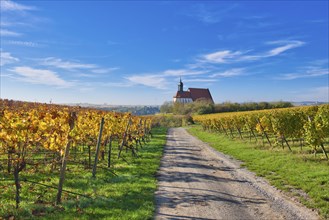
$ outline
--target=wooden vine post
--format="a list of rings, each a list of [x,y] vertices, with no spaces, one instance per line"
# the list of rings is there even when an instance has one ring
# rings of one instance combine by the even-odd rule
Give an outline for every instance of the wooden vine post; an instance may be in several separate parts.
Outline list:
[[[262,125],[259,119],[257,117],[257,121],[259,124],[261,129],[267,140],[271,147],[272,147],[272,145],[266,132],[265,131],[265,130]]]
[[[60,176],[59,180],[58,191],[57,195],[56,204],[60,204],[61,203],[61,199],[63,188],[64,181],[65,177],[66,166],[67,164],[67,160],[69,153],[71,142],[69,135],[68,133],[68,142],[65,148],[64,154],[62,160],[62,164],[60,170]],[[71,112],[70,114],[69,121],[70,131],[74,128],[75,124],[76,117],[76,113],[75,112]]]
[[[104,122],[104,118],[102,118],[101,121],[100,125],[100,129],[97,143],[96,149],[95,158],[93,166],[92,175],[94,179],[96,176],[96,170],[98,161],[98,157],[100,149],[101,141],[102,134]]]
[[[257,142],[257,138],[253,130],[249,124],[247,124],[250,130],[250,131],[256,140]],[[251,137],[250,135],[250,139],[251,141]]]
[[[292,150],[287,140],[284,135],[282,135],[283,141],[285,141],[286,144],[291,152],[292,152]]]
[[[124,144],[125,146],[126,139],[130,124],[131,124],[131,118],[129,118],[126,129],[124,133],[121,145],[119,149],[118,158],[120,158],[122,149],[123,149]]]
[[[109,143],[108,158],[108,168],[110,168],[111,164],[111,158],[112,144],[112,134],[109,139]]]
[[[23,143],[21,148],[18,149],[22,152],[20,152],[18,153],[18,157],[16,162],[14,165],[14,172],[13,170],[15,184],[16,190],[15,196],[16,204],[16,209],[20,208],[19,207],[20,199],[20,192],[21,186],[19,177],[19,173],[26,167],[25,157],[26,153],[26,145],[27,144]]]
[[[147,137],[147,122],[145,118],[144,120],[144,124],[143,128],[144,132],[142,140],[143,140],[144,144],[146,143]]]
[[[240,128],[236,125],[236,127],[237,129],[241,139],[243,140],[243,138],[242,133]]]
[[[227,136],[229,136],[225,128],[221,122],[219,120],[219,123]]]

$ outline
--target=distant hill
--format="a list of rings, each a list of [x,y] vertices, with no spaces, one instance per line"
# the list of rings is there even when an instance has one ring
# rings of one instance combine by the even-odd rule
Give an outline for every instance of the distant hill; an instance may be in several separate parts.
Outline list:
[[[90,108],[98,109],[106,111],[123,112],[130,112],[134,115],[151,115],[156,114],[160,112],[160,106],[154,105],[156,106],[147,106],[139,105],[135,106],[131,105],[117,105],[99,104],[79,103],[71,103],[66,105],[74,106],[78,106]]]
[[[328,104],[329,102],[325,102],[309,101],[303,101],[301,102],[290,102],[295,106],[310,106],[315,105]]]

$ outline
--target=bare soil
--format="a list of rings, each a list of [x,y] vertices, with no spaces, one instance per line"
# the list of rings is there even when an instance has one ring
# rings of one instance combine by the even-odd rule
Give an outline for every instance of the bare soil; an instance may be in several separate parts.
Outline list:
[[[160,169],[157,175],[158,179],[158,189],[156,193],[156,202],[157,206],[155,219],[255,219],[319,219],[319,216],[313,211],[306,208],[299,203],[285,195],[275,188],[269,185],[267,181],[259,177],[240,166],[240,162],[214,150],[205,143],[192,136],[184,128],[173,128],[168,131],[167,138],[167,142],[162,160]]]

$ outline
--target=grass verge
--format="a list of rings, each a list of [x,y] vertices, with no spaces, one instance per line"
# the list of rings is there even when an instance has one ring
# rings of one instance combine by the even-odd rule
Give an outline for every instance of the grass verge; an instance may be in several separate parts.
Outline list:
[[[303,204],[312,209],[316,209],[324,219],[329,219],[329,161],[323,161],[315,160],[309,155],[294,154],[289,152],[275,149],[271,150],[263,149],[260,147],[246,141],[234,140],[220,134],[203,131],[202,126],[195,126],[188,128],[189,133],[208,143],[215,149],[221,152],[244,162],[243,166],[254,172],[259,176],[266,178],[271,184],[284,191],[290,196],[296,196]]]
[[[156,188],[156,179],[155,174],[159,167],[162,154],[166,139],[166,128],[156,128],[152,130],[153,137],[150,142],[143,146],[138,152],[139,158],[132,158],[129,154],[124,154],[126,161],[116,158],[117,153],[113,147],[113,165],[111,170],[98,168],[96,178],[92,178],[91,169],[84,169],[83,167],[72,164],[68,164],[67,171],[64,185],[64,189],[86,195],[92,197],[89,198],[63,193],[63,201],[61,205],[54,205],[57,190],[29,183],[22,182],[21,197],[22,202],[19,209],[15,209],[14,187],[12,182],[4,181],[0,181],[0,219],[42,219],[152,219],[155,211],[155,202],[154,195]],[[22,171],[21,177],[55,186],[58,184],[58,173],[54,174],[45,172],[41,173],[25,173]],[[106,167],[106,161],[100,161],[100,167]],[[115,172],[117,176],[111,173]]]

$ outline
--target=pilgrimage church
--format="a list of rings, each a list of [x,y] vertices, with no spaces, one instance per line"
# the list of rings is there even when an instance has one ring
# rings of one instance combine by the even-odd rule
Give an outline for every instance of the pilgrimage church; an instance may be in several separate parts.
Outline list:
[[[199,88],[188,88],[187,92],[183,90],[183,83],[181,79],[178,85],[178,90],[176,94],[173,98],[173,102],[176,103],[176,102],[181,103],[188,103],[193,102],[197,100],[208,100],[212,103],[214,103],[210,92],[209,89]]]

